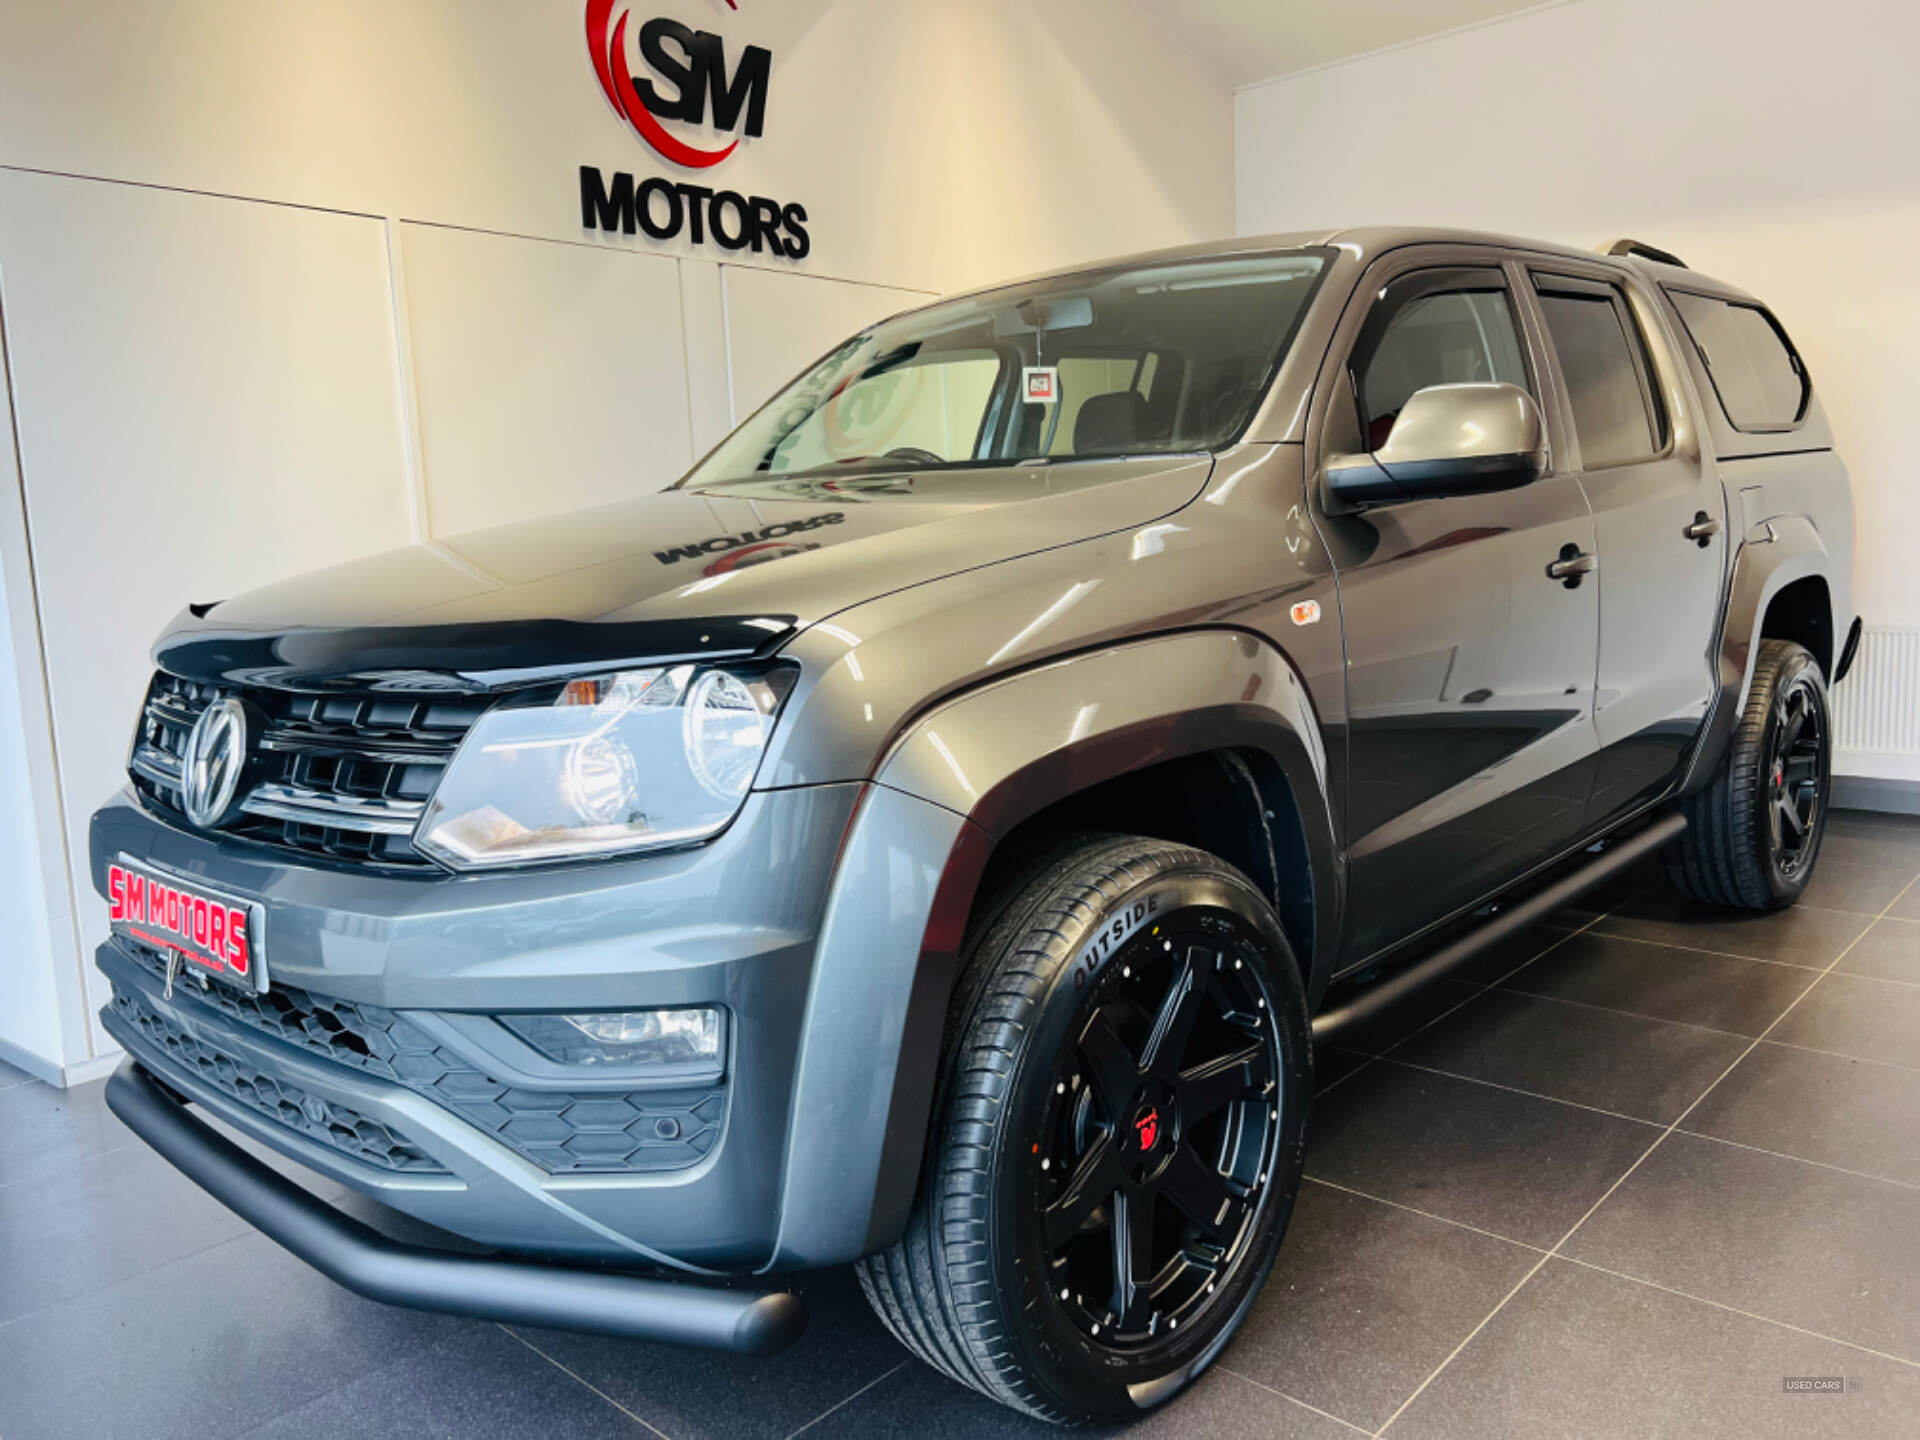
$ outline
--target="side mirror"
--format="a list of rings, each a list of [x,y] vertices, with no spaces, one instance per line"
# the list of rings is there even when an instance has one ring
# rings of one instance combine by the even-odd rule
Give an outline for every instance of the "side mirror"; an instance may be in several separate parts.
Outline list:
[[[1521,487],[1548,473],[1550,461],[1541,412],[1531,396],[1515,385],[1500,383],[1434,385],[1417,391],[1406,401],[1385,442],[1374,455],[1336,455],[1325,465],[1329,494],[1345,503],[1367,505],[1434,497],[1494,492]]]

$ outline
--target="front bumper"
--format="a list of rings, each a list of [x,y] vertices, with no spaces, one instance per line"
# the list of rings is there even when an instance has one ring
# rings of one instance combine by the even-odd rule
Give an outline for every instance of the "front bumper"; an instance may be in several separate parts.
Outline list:
[[[862,789],[849,784],[756,794],[732,829],[699,850],[514,875],[417,878],[295,864],[264,847],[179,830],[124,798],[95,815],[90,848],[96,887],[116,854],[266,904],[265,961],[276,991],[331,1003],[281,1016],[183,981],[172,992],[134,950],[110,941],[96,955],[116,994],[102,1022],[144,1070],[253,1138],[429,1224],[492,1247],[539,1255],[725,1271],[764,1269],[776,1260],[790,1113],[817,946],[838,852]],[[719,1004],[730,1016],[726,1072],[704,1087],[614,1078],[542,1060],[489,1017],[514,1010],[622,1010]],[[341,1016],[362,1035],[369,1015],[400,1043],[339,1045]]]
[[[386,1303],[494,1320],[761,1355],[790,1347],[805,1327],[805,1308],[798,1295],[695,1287],[606,1272],[462,1255],[398,1243],[337,1212],[186,1114],[183,1106],[129,1060],[108,1081],[107,1102],[116,1115],[153,1148],[255,1227],[345,1287]]]

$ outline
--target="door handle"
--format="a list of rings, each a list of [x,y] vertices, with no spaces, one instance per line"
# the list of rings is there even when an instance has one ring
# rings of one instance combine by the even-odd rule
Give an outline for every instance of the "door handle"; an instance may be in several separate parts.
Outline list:
[[[1722,524],[1720,520],[1712,518],[1704,511],[1698,511],[1693,522],[1682,531],[1687,538],[1697,541],[1700,548],[1708,548],[1711,538],[1721,530]]]
[[[1597,570],[1597,559],[1593,554],[1580,551],[1576,544],[1568,543],[1562,547],[1559,558],[1546,567],[1546,574],[1549,578],[1563,582],[1567,589],[1577,589],[1582,577]]]

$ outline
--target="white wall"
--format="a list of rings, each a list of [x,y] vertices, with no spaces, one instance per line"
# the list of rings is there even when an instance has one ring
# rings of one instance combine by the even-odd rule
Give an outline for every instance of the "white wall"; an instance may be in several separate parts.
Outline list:
[[[1872,627],[1920,627],[1920,506],[1913,499],[1920,470],[1920,373],[1912,359],[1920,318],[1920,269],[1908,261],[1920,244],[1920,91],[1911,70],[1920,41],[1920,10],[1886,0],[1833,0],[1811,9],[1797,0],[1580,0],[1242,90],[1236,97],[1237,225],[1242,234],[1378,221],[1461,226],[1591,245],[1626,234],[1676,252],[1697,268],[1752,290],[1777,311],[1806,358],[1852,473],[1857,509],[1855,606]],[[1920,758],[1853,755],[1843,767],[1862,773],[1920,777]]]
[[[14,932],[0,958],[0,1058],[43,1062],[38,1068],[44,1075],[67,1047],[61,1032],[62,998],[56,985],[50,915],[44,900],[47,878],[40,851],[42,836],[37,824],[26,710],[16,672],[19,656],[10,627],[0,625],[0,876],[4,876]],[[77,998],[79,970],[68,965],[69,991]],[[0,554],[0,571],[8,570],[13,557]],[[0,473],[11,469],[11,454]],[[71,957],[70,942],[61,951]],[[10,438],[3,448],[11,452]]]
[[[1131,0],[738,0],[636,0],[636,19],[664,13],[727,37],[730,60],[748,42],[774,53],[765,133],[703,179],[808,205],[815,244],[808,273],[939,292],[1128,249],[1229,232],[1232,220],[1231,99],[1221,84]],[[589,65],[580,0],[174,0],[160,8],[134,0],[11,0],[0,8],[0,163],[562,240],[579,240],[576,166],[664,173],[602,98]]]
[[[584,40],[583,0],[180,0],[161,9],[127,0],[20,0],[0,7],[0,317],[15,424],[0,431],[0,572],[7,607],[0,656],[0,877],[16,918],[0,957],[0,1041],[70,1074],[95,1072],[112,1047],[90,1016],[106,997],[87,958],[106,926],[84,870],[87,816],[118,785],[155,630],[184,605],[352,556],[663,485],[803,364],[860,324],[954,288],[1107,254],[1229,233],[1232,219],[1231,95],[1131,0],[915,0],[740,0],[639,0],[638,15],[668,14],[774,52],[766,132],[700,181],[807,205],[814,252],[800,263],[581,229],[577,167],[671,175],[610,110],[595,84]]]

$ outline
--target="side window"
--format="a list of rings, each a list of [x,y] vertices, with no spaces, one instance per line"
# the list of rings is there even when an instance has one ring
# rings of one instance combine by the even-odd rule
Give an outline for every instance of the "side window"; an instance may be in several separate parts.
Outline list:
[[[1534,275],[1534,284],[1567,389],[1584,467],[1594,469],[1650,459],[1665,448],[1667,425],[1641,332],[1622,291],[1614,285],[1568,277]]]
[[[1669,290],[1670,297],[1701,354],[1728,421],[1737,429],[1764,431],[1790,429],[1803,417],[1810,389],[1804,370],[1777,321],[1760,306]]]
[[[1419,389],[1441,384],[1503,382],[1531,389],[1518,330],[1502,272],[1491,266],[1413,272],[1390,283],[1376,302],[1355,345],[1350,370],[1358,412],[1361,445],[1370,453],[1384,444],[1403,405]]]

